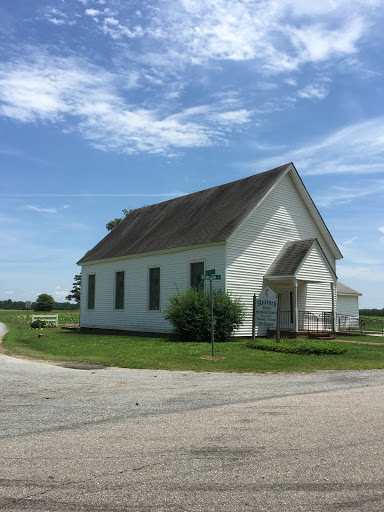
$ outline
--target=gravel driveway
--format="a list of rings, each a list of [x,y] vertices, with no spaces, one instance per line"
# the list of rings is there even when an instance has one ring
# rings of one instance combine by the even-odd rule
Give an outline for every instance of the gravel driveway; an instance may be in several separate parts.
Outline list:
[[[306,374],[219,374],[117,369],[75,369],[0,355],[0,509],[10,511],[214,511],[384,511],[383,431],[384,411],[384,371],[329,371]]]

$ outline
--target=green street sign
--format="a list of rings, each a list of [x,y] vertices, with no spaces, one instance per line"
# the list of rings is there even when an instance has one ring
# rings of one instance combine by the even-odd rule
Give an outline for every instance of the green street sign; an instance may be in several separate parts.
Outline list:
[[[221,280],[221,275],[219,275],[215,274],[211,275],[202,274],[201,277],[202,280]]]
[[[215,269],[210,269],[212,270],[206,270],[205,275],[211,275],[215,274]]]
[[[215,274],[210,276],[212,280],[221,280],[221,275]]]

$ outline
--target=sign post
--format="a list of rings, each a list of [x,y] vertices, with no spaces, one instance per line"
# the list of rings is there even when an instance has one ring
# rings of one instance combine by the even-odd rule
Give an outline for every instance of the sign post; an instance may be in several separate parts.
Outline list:
[[[212,281],[215,280],[221,280],[221,275],[217,274],[215,274],[215,269],[210,269],[212,270],[206,270],[205,274],[201,274],[201,279],[204,280],[209,280],[210,284],[210,300],[211,334],[212,357],[213,359],[214,357],[214,332],[213,309],[213,290]]]
[[[256,299],[255,323],[259,326],[276,329],[277,325],[278,299],[275,293],[268,287],[264,288]],[[277,337],[277,342],[279,341]]]
[[[25,304],[25,306],[27,310],[27,321],[29,318],[29,310],[31,307],[31,301],[26,301]]]

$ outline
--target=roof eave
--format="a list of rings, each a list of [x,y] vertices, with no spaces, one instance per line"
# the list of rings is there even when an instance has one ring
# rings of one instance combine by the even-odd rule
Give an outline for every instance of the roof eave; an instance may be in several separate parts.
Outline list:
[[[98,260],[86,261],[79,260],[77,263],[78,266],[86,266],[108,262],[119,261],[129,259],[133,259],[143,257],[154,256],[183,251],[187,251],[192,249],[210,247],[218,246],[222,246],[226,245],[226,241],[219,241],[202,244],[197,244],[195,245],[178,247],[143,253],[131,254],[110,258],[103,258]]]

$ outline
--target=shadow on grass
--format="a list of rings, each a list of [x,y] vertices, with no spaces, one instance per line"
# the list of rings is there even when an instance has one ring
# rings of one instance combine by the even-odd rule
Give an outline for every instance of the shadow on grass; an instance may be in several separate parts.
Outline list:
[[[148,333],[131,332],[114,330],[81,331],[78,327],[71,329],[62,329],[61,333],[63,334],[75,336],[95,336],[127,338],[138,340],[141,339],[151,341],[156,341],[156,340],[167,343],[173,343],[181,344],[186,343],[211,344],[211,340],[203,341],[197,341],[181,340],[174,334]],[[231,338],[225,341],[214,341],[215,345],[217,344],[221,345],[229,343],[240,343],[246,340],[242,338],[235,339]]]

